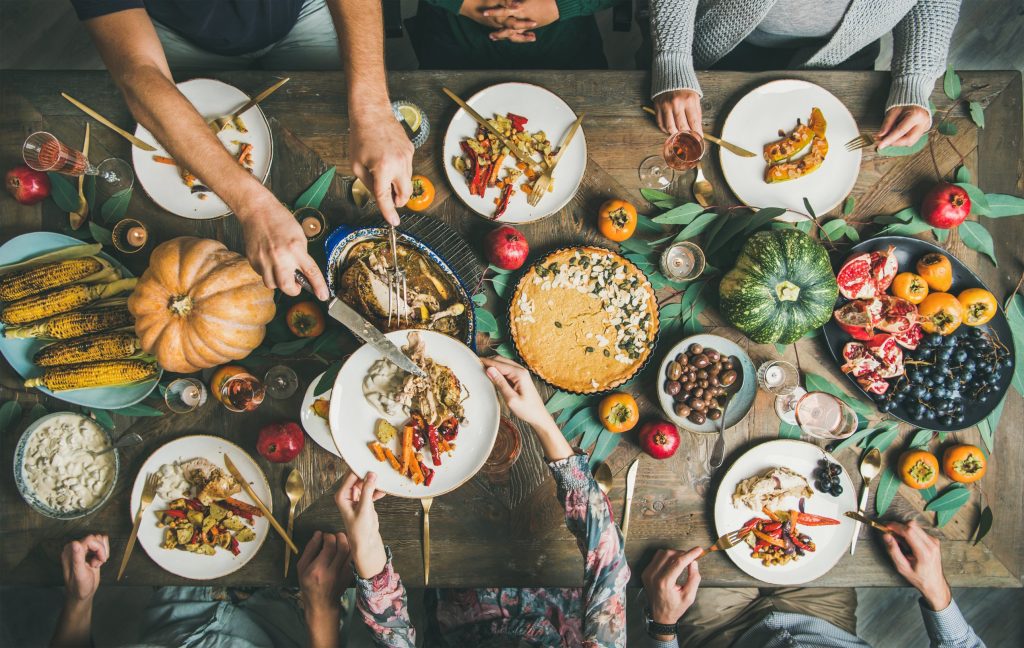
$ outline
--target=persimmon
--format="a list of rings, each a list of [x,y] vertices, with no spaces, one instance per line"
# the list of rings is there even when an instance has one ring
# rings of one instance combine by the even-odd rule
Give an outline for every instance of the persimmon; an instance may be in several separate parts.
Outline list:
[[[958,295],[958,299],[963,309],[963,323],[969,326],[977,326],[984,325],[992,319],[998,310],[998,304],[994,295],[988,290],[981,288],[970,288],[963,291]]]
[[[934,252],[925,255],[917,261],[916,267],[917,273],[925,280],[932,291],[939,292],[947,291],[952,286],[952,268],[949,259],[940,253]]]
[[[951,294],[943,292],[935,292],[928,295],[918,306],[918,312],[921,326],[925,332],[947,335],[952,333],[962,324],[964,315],[963,308],[959,300]]]
[[[953,445],[946,449],[943,455],[943,472],[951,480],[961,483],[972,483],[981,479],[985,474],[987,467],[987,461],[979,447],[967,444]]]
[[[306,338],[317,337],[324,332],[326,325],[326,319],[322,310],[314,301],[307,300],[294,303],[286,312],[286,323],[290,331],[299,338]]]
[[[431,181],[423,175],[414,175],[411,179],[413,190],[411,195],[405,207],[411,211],[418,212],[425,210],[431,206],[435,196],[435,189]]]
[[[899,475],[902,481],[910,487],[919,490],[928,488],[937,482],[939,471],[938,461],[934,454],[924,450],[912,450],[903,453],[899,459]]]
[[[607,200],[600,208],[597,226],[602,235],[615,242],[621,242],[630,238],[635,231],[637,224],[637,213],[635,207],[627,201],[618,199]]]
[[[638,405],[632,395],[624,392],[615,392],[603,398],[599,405],[599,419],[605,428],[614,433],[621,433],[630,430],[637,424],[639,417]]]
[[[896,276],[893,282],[892,287],[893,294],[913,304],[920,304],[927,296],[929,292],[929,287],[924,278],[917,274],[910,272],[902,272]]]

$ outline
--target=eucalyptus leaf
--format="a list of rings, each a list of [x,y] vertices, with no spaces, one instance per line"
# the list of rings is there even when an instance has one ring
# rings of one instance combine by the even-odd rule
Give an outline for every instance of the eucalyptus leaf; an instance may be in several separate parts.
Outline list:
[[[822,232],[828,239],[833,241],[841,239],[845,234],[847,226],[846,221],[841,218],[836,218],[825,223],[822,227]]]
[[[895,495],[899,488],[900,482],[898,477],[889,467],[885,467],[881,474],[875,496],[875,509],[878,516],[883,515],[888,509]]]
[[[586,400],[588,396],[566,392],[558,390],[548,400],[545,405],[546,410],[550,413],[555,413],[565,408],[577,405]]]
[[[929,136],[927,132],[919,138],[917,142],[910,146],[888,146],[878,150],[878,154],[882,156],[892,157],[907,156],[919,153],[928,144]]]
[[[475,306],[484,306],[487,302],[487,296],[484,292],[473,295],[472,300]]]
[[[856,444],[863,439],[878,431],[878,428],[864,428],[855,432],[850,436],[836,444],[831,451],[834,453],[847,447],[850,447]]]
[[[503,275],[496,275],[490,278],[491,283],[494,290],[497,295],[502,298],[506,298],[511,286],[513,275],[511,274],[505,274]]]
[[[579,403],[562,409],[555,418],[556,423],[560,426],[562,426],[583,407],[587,407],[587,403]]]
[[[961,239],[967,247],[987,255],[992,261],[994,265],[999,266],[995,256],[994,245],[991,235],[984,226],[975,221],[964,221],[959,227],[959,231]]]
[[[947,65],[947,68],[943,78],[943,90],[947,97],[952,100],[958,100],[961,94],[961,80],[951,65]]]
[[[779,437],[783,439],[792,439],[799,440],[801,437],[801,431],[799,426],[782,421],[780,424],[779,433]]]
[[[479,307],[474,309],[476,320],[476,327],[478,331],[487,333],[495,336],[499,334],[500,330],[497,320],[489,311]]]
[[[94,212],[94,210],[98,208],[96,201],[96,176],[88,175],[83,180],[83,194],[90,212]]]
[[[22,415],[22,406],[16,401],[6,401],[0,408],[0,433],[4,433],[15,424],[19,421]]]
[[[79,206],[79,198],[76,185],[71,182],[66,176],[55,172],[47,172],[51,187],[51,192],[50,197],[61,210],[69,213],[78,211]]]
[[[332,166],[313,182],[296,200],[293,206],[293,210],[305,207],[310,207],[315,209],[319,208],[330,187],[336,173],[336,167]]]
[[[865,450],[876,449],[882,452],[888,449],[899,434],[898,425],[880,429],[877,433],[871,436],[867,443],[862,446]]]
[[[907,235],[914,235],[922,233],[931,229],[931,226],[916,213],[913,213],[910,221],[905,223],[896,223],[888,225],[878,232],[878,236]]]
[[[845,235],[851,242],[857,243],[861,240],[859,231],[848,224],[845,230]]]
[[[656,223],[666,225],[687,225],[695,220],[694,219],[705,211],[704,207],[696,203],[685,203],[651,219]]]
[[[675,242],[683,241],[698,236],[720,216],[714,212],[709,212],[700,215],[678,233],[674,239]]]
[[[1012,384],[1021,396],[1024,396],[1024,295],[1015,292],[1005,303],[1004,308],[1015,346],[1014,370]]]
[[[603,430],[597,440],[591,453],[589,464],[590,469],[593,470],[598,464],[603,462],[608,458],[619,443],[624,435],[613,433],[607,430]]]
[[[936,487],[934,485],[927,488],[919,490],[918,493],[926,504],[930,501],[936,497],[937,491]]]
[[[669,200],[655,201],[653,204],[657,207],[664,210],[668,210],[674,208],[678,204],[676,200]],[[653,223],[653,219],[651,222]],[[656,223],[653,224],[657,225]]]
[[[333,388],[334,383],[343,363],[339,361],[329,365],[327,369],[322,376],[314,389],[314,397],[320,396]]]
[[[29,412],[26,422],[27,425],[50,413],[46,408],[46,407],[39,403],[35,403]],[[0,429],[2,429],[1,425]]]
[[[990,507],[986,505],[981,511],[977,528],[973,534],[973,545],[977,545],[988,533],[991,529],[994,518],[993,513]]]
[[[663,229],[649,217],[643,214],[637,214],[637,229],[655,232],[659,232]]]
[[[497,354],[512,360],[516,359],[516,353],[513,345],[509,342],[503,342],[496,347],[495,350]]]
[[[943,121],[938,125],[937,129],[939,133],[948,136],[953,136],[957,135],[959,131],[957,126],[955,122],[947,121]]]
[[[985,129],[985,121],[984,110],[981,104],[976,101],[969,101],[969,111],[972,121],[980,128]]]
[[[675,197],[664,192],[653,189],[643,188],[639,190],[641,194],[648,201],[653,203],[657,201],[675,201]]]
[[[643,255],[650,255],[654,254],[653,244],[651,242],[641,239],[635,238],[631,238],[620,243],[620,251],[631,252]]]
[[[591,416],[584,425],[584,433],[582,438],[579,443],[580,448],[585,449],[593,445],[605,429],[604,427],[596,417]],[[588,408],[583,411],[592,411],[594,408]]]
[[[512,272],[511,270],[502,269],[492,264],[488,264],[488,271],[494,274],[499,275],[508,274]]]
[[[909,448],[921,448],[919,449],[927,448],[935,433],[932,430],[922,429],[916,432],[909,443]]]
[[[855,198],[851,195],[846,198],[843,204],[842,211],[843,215],[849,215],[854,211],[855,207]]]
[[[978,423],[979,434],[981,438],[989,455],[994,451],[994,440],[1002,414],[1006,399],[1005,397],[997,404],[986,418]]]
[[[88,224],[90,233],[95,241],[105,246],[110,246],[112,243],[112,234],[110,230],[99,225],[91,219]]]
[[[340,353],[340,344],[343,333],[343,329],[339,328],[333,328],[314,339],[316,340],[311,349],[312,354],[317,354],[324,350],[329,350],[332,346],[335,352]]]
[[[127,212],[133,193],[132,189],[128,188],[113,195],[104,202],[101,209],[101,214],[103,222],[111,226],[124,217]]]
[[[965,190],[970,198],[971,204],[971,214],[987,215],[991,210],[990,206],[985,193],[977,186],[968,182],[956,182],[955,185]]]
[[[99,409],[85,408],[87,412],[91,414],[94,419],[100,425],[108,430],[113,430],[115,426],[113,417],[110,411]]]
[[[624,256],[636,265],[641,270],[646,274],[650,275],[652,273],[659,271],[659,265],[653,258],[633,253],[627,253]]]
[[[932,232],[937,241],[944,244],[948,240],[949,234],[949,229],[936,228],[932,227]]]
[[[808,220],[803,220],[794,224],[795,228],[809,235],[813,229],[814,226],[812,221]]]
[[[817,216],[812,206],[807,197],[803,197],[802,200],[807,212],[811,217],[816,218]]]
[[[601,427],[600,421],[597,420],[592,407],[587,407],[580,410],[569,419],[562,429],[563,436],[570,441],[584,434],[587,430],[595,425]]]
[[[1024,215],[1024,198],[1005,194],[986,194],[986,198],[989,206],[989,212],[983,215],[989,218],[999,218],[1013,216]]]
[[[143,404],[135,404],[114,410],[114,413],[124,416],[133,417],[158,417],[163,416],[165,412]]]
[[[311,343],[317,338],[301,338],[289,341],[277,343],[271,347],[270,352],[272,355],[286,356],[290,355],[304,348]]]
[[[955,181],[959,183],[971,183],[971,175],[969,170],[965,164],[960,164],[957,168],[954,175]]]
[[[934,512],[946,510],[956,510],[970,499],[970,491],[961,484],[952,484],[944,490],[942,494],[932,500],[926,505],[925,510]]]

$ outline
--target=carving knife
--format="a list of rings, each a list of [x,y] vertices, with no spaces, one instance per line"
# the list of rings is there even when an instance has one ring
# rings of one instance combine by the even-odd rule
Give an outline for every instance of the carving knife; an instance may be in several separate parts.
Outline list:
[[[622,525],[623,542],[625,542],[628,535],[631,507],[640,460],[638,457],[630,466],[627,472],[626,479],[626,500]]]

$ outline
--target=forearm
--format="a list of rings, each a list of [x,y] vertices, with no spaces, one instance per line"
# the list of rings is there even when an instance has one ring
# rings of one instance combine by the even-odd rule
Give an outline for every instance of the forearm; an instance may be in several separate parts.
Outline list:
[[[948,605],[943,609],[935,611],[922,598],[920,605],[924,623],[932,648],[986,648],[984,644],[964,618],[954,600],[950,599]]]
[[[407,594],[399,575],[394,570],[388,550],[384,568],[374,575],[364,578],[356,573],[356,585],[357,591],[356,606],[366,626],[371,633],[375,645],[382,648],[415,648],[415,633],[408,610]]]
[[[305,609],[305,616],[308,634],[308,644],[310,648],[338,648],[340,644],[340,606],[332,609],[309,608]]]
[[[339,39],[339,48],[342,53],[347,87],[349,117],[354,126],[360,124],[372,124],[384,115],[392,115],[386,82],[384,58],[382,6],[380,2],[360,0],[327,0]]]
[[[700,92],[700,87],[693,66],[693,40],[698,0],[651,0],[651,30],[653,46],[652,77],[651,97],[673,90],[690,89]]]
[[[540,443],[544,457],[551,462],[557,462],[574,456],[575,452],[562,433],[560,429],[549,415],[546,420],[531,426],[534,430]]]
[[[944,71],[948,49],[957,22],[961,0],[920,0],[893,29],[892,85],[886,108],[902,105],[918,105],[928,109],[928,100],[935,81]]]
[[[86,602],[66,600],[59,617],[58,623],[50,645],[54,648],[75,648],[92,646],[91,629],[92,603],[91,599]]]

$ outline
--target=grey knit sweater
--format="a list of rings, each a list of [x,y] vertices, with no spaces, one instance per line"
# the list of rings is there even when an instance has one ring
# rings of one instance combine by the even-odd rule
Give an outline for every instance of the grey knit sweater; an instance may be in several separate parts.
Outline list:
[[[935,81],[944,71],[946,54],[958,17],[961,0],[853,0],[839,25],[825,44],[816,50],[808,51],[800,67],[807,68],[827,68],[838,64],[889,31],[893,31],[892,82],[886,108],[903,105],[917,105],[926,107]],[[720,59],[750,34],[774,5],[775,0],[650,0],[654,49],[652,96],[679,88],[701,91],[694,70],[707,68]]]

